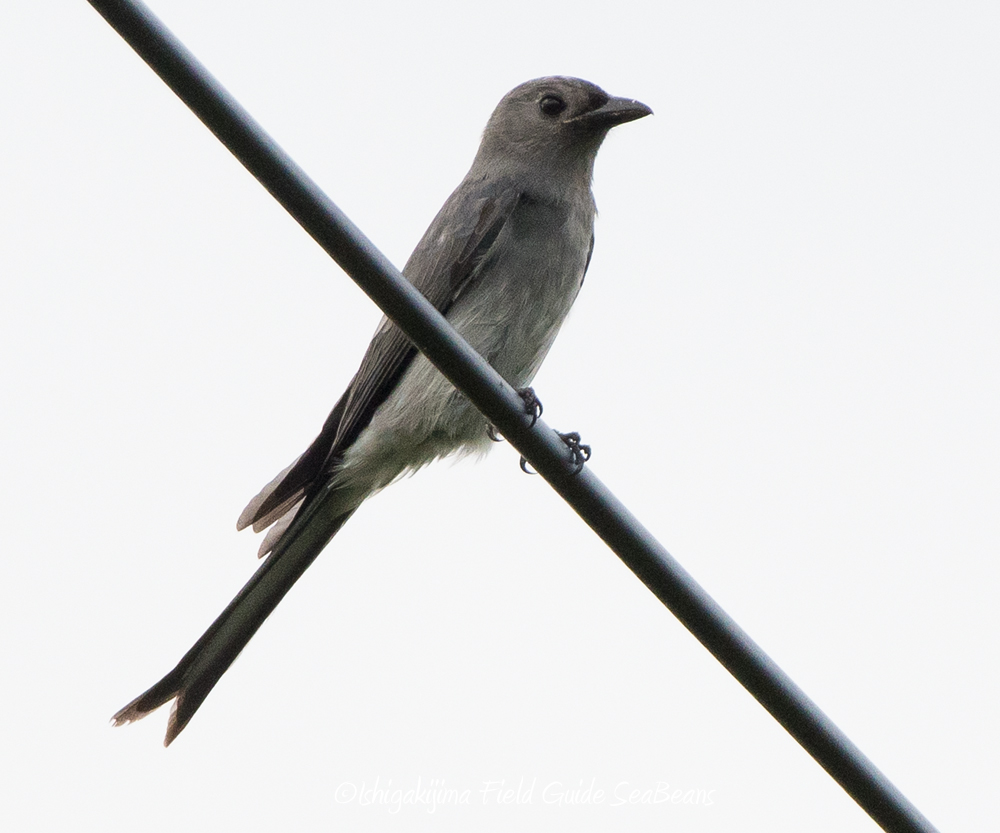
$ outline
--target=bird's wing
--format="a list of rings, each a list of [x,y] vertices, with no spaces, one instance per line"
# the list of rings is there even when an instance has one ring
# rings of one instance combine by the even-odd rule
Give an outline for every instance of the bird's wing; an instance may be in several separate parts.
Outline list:
[[[517,202],[518,192],[508,190],[495,197],[483,197],[468,205],[457,205],[450,211],[451,201],[445,205],[420,242],[402,272],[424,296],[444,315],[468,288],[477,269],[503,228]],[[327,458],[328,462],[352,444],[390,393],[417,351],[411,341],[390,321],[386,320],[379,328],[346,395],[347,400],[334,443]],[[461,227],[458,222],[459,217],[472,218],[474,222]]]
[[[271,482],[251,501],[239,519],[238,529],[252,524],[258,532],[281,517],[305,496],[313,485],[322,483],[337,461],[369,423],[375,412],[389,395],[417,353],[415,346],[391,321],[385,320],[379,327],[352,381],[331,412],[318,436],[300,458]],[[494,189],[491,193],[474,193],[460,187],[445,204],[422,238],[403,270],[404,275],[443,315],[463,295],[520,199],[520,191],[512,187]]]
[[[580,286],[582,287],[584,281],[593,255],[595,243],[595,236],[593,231],[591,231],[588,253],[584,267],[583,273],[580,280]]]

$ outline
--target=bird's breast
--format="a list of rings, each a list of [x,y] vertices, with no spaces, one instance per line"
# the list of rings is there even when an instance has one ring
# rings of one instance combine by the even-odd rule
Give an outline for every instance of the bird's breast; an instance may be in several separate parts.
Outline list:
[[[518,388],[528,385],[552,344],[580,289],[587,263],[593,227],[593,210],[590,202],[552,202],[522,197],[491,249],[480,265],[469,289],[449,311],[448,318],[458,331],[509,383]]]

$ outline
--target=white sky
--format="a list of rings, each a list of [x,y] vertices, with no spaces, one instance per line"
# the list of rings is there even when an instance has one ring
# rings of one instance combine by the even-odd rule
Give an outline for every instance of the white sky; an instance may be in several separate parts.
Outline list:
[[[127,729],[109,729],[109,715],[168,671],[254,571],[257,541],[233,528],[244,503],[311,440],[357,364],[380,314],[86,3],[61,0],[0,7],[0,316],[4,546],[0,583],[0,814],[6,830],[443,830],[870,831],[876,826],[538,479],[524,477],[507,445],[479,464],[438,465],[378,496],[355,517],[266,624],[170,750],[160,747],[167,710]],[[1000,418],[1000,12],[994,3],[381,3],[154,1],[154,10],[350,216],[399,265],[470,163],[484,122],[502,93],[532,76],[571,73],[650,104],[656,116],[615,130],[597,161],[598,243],[584,291],[535,385],[552,426],[579,430],[594,449],[593,470],[930,819],[944,829],[975,829],[996,809]],[[461,806],[366,805],[353,792],[376,784],[391,791],[439,785],[468,793]],[[615,803],[658,785],[711,792],[710,805]],[[499,806],[487,782],[535,788],[518,804]],[[559,805],[557,795],[583,784],[605,792],[590,805]]]

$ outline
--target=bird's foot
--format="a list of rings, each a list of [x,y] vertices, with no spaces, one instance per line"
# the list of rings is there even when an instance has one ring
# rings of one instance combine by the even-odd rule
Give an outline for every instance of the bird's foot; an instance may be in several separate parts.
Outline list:
[[[573,475],[579,474],[582,470],[586,462],[590,459],[592,451],[591,446],[581,443],[581,438],[578,432],[558,433],[571,452],[574,467],[570,474]],[[536,472],[529,470],[526,458],[521,455],[520,462],[520,468],[527,474],[536,474]]]
[[[581,438],[578,432],[559,433],[559,435],[571,451],[574,467],[572,474],[578,474],[583,468],[586,462],[590,459],[592,452],[590,445],[581,443]]]
[[[524,404],[525,413],[532,418],[530,425],[533,427],[544,411],[542,404],[531,387],[527,387],[517,391],[518,395],[522,400]]]
[[[541,402],[531,387],[527,387],[517,391],[518,396],[523,400],[525,413],[531,417],[531,421],[530,426],[534,426],[538,419],[543,414],[543,407]],[[488,424],[487,429],[487,433],[490,440],[494,442],[499,442],[503,439],[492,424]]]

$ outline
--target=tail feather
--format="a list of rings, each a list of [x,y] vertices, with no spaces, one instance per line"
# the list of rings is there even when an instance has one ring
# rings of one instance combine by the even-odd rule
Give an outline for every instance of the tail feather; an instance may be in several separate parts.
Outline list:
[[[274,522],[272,526],[268,530],[261,543],[258,552],[258,558],[263,558],[276,548],[292,523],[293,523],[301,504],[296,504],[289,509],[286,514]]]
[[[327,492],[316,496],[305,504],[272,553],[215,621],[168,675],[113,716],[113,724],[118,726],[140,719],[171,700],[175,700],[169,719],[164,745],[168,746],[184,728],[215,685],[280,601],[354,512],[356,507],[343,511]]]
[[[237,530],[239,531],[253,524],[255,531],[259,532],[301,498],[304,493],[305,487],[294,490],[295,496],[290,495],[285,499],[281,501],[279,506],[269,508],[266,513],[262,513],[263,505],[268,502],[283,483],[286,477],[300,461],[301,457],[294,461],[280,472],[267,484],[260,491],[249,503],[244,509],[237,522]],[[276,515],[274,509],[280,510]]]

